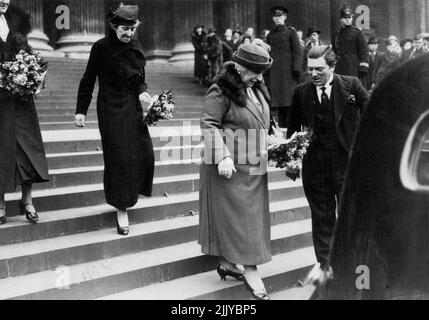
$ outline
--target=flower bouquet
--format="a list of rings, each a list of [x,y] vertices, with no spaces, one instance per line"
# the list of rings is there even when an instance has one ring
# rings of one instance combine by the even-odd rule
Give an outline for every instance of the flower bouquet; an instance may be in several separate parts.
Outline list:
[[[152,97],[152,101],[150,104],[148,112],[143,121],[143,122],[149,126],[154,126],[161,120],[168,120],[172,119],[174,114],[175,104],[173,100],[173,95],[170,89],[167,91],[163,91],[160,95],[156,95]]]
[[[33,97],[40,92],[40,90],[44,88],[46,84],[47,64],[38,53],[31,50],[28,51],[20,50],[13,60],[4,62],[0,64],[0,87],[12,93],[21,96],[25,101]]]
[[[268,151],[268,156],[269,164],[278,168],[286,168],[286,176],[287,176],[294,181],[299,177],[299,173],[302,168],[302,162],[304,157],[311,142],[312,132],[307,130],[302,131],[294,133],[291,138],[287,140],[283,143],[271,146]]]

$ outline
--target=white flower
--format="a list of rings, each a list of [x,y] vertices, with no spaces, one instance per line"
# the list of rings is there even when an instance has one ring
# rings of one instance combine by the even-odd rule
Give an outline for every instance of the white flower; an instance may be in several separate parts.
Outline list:
[[[19,74],[15,76],[14,75],[13,82],[19,85],[24,86],[28,80],[27,76],[24,74]]]
[[[175,107],[174,104],[166,104],[164,107],[164,108],[167,112],[171,112],[173,111]]]

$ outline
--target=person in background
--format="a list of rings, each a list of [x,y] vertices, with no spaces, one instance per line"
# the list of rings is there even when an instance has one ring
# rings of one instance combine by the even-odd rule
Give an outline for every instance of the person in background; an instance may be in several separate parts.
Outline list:
[[[362,31],[353,25],[353,16],[351,6],[344,4],[340,10],[340,15],[341,27],[335,34],[332,41],[334,50],[337,56],[338,61],[336,66],[335,71],[338,74],[358,77],[365,86],[367,78],[369,66],[369,54],[367,41]]]
[[[402,63],[406,62],[411,59],[411,55],[413,51],[414,47],[414,43],[413,39],[406,38],[401,41],[400,44],[402,50],[402,54],[401,61]]]
[[[270,126],[270,98],[267,89],[262,80],[262,73],[272,66],[272,59],[262,47],[254,44],[243,44],[234,55],[232,61],[224,64],[221,72],[207,92],[204,101],[200,124],[204,142],[202,161],[200,168],[199,215],[199,243],[204,254],[218,257],[220,263],[216,269],[222,281],[228,276],[244,281],[248,289],[256,299],[265,300],[269,298],[257,266],[271,261],[271,217],[269,207],[267,164],[264,154]]]
[[[414,48],[410,56],[410,59],[414,59],[419,57],[426,53],[425,49],[424,48],[424,39],[422,35],[420,34],[415,37],[414,46]]]
[[[382,79],[389,73],[401,64],[401,49],[397,45],[396,40],[388,40],[386,44],[386,52],[381,55],[374,67],[375,71],[375,85],[379,84]]]
[[[40,220],[32,201],[32,185],[49,181],[48,167],[37,114],[33,97],[25,99],[0,87],[0,225],[5,224],[7,220],[5,193],[15,192],[18,186],[21,186],[21,198],[19,202],[19,209],[21,214],[26,216],[27,220],[32,223],[36,223]],[[21,49],[30,50],[27,40],[27,35],[31,32],[30,16],[19,7],[7,0],[1,0],[0,5],[0,63],[12,61]]]
[[[252,27],[248,27],[245,32],[245,35],[249,35],[251,39],[251,43],[255,37],[254,30]]]
[[[300,80],[302,69],[302,48],[296,31],[293,27],[285,25],[287,18],[288,9],[282,6],[275,6],[270,9],[275,26],[273,30],[268,34],[267,41],[271,48],[270,54],[273,59],[273,65],[270,71],[270,80],[269,82],[272,101],[272,107],[273,113],[277,113],[278,121],[280,127],[286,127],[292,102],[293,90]]]
[[[237,51],[240,44],[241,44],[241,40],[242,32],[238,29],[237,29],[233,31],[233,44],[232,48],[235,53]]]
[[[379,44],[379,40],[375,37],[370,37],[368,41],[369,57],[369,68],[368,73],[367,90],[371,90],[374,88],[376,81],[376,66],[378,65],[381,54],[378,50]]]
[[[233,48],[232,29],[227,28],[222,39],[223,63],[231,60],[233,52]]]
[[[310,29],[309,27],[307,34],[308,42],[304,49],[303,54],[303,72],[300,83],[309,81],[311,79],[311,75],[307,72],[308,54],[312,48],[323,45],[322,44],[321,40],[320,42],[320,38],[321,30],[316,27],[311,27]]]
[[[209,65],[209,85],[211,85],[216,75],[218,74],[223,63],[223,53],[222,40],[217,36],[215,28],[210,28],[207,35],[206,40],[206,52]]]
[[[242,37],[242,40],[241,45],[244,44],[248,44],[252,43],[252,37],[250,35],[246,34],[245,33]]]
[[[304,48],[305,46],[305,41],[303,37],[303,31],[301,30],[297,30],[297,33],[301,47]]]
[[[139,24],[138,18],[138,5],[122,5],[110,15],[110,31],[108,35],[94,43],[85,72],[80,82],[76,106],[75,123],[78,127],[84,127],[86,115],[91,103],[95,82],[99,79],[99,91],[97,99],[97,113],[103,151],[104,165],[104,189],[107,203],[117,209],[117,234],[125,236],[129,234],[129,225],[127,209],[132,207],[137,203],[139,195],[150,197],[152,192],[155,159],[152,141],[147,125],[143,123],[145,110],[143,103],[149,105],[151,98],[147,91],[147,85],[145,81],[145,69],[146,61],[141,44],[134,38],[136,30]]]
[[[207,80],[208,70],[207,60],[204,59],[205,51],[205,41],[206,33],[203,29],[204,27],[203,25],[199,25],[194,28],[192,35],[192,43],[194,47],[195,52],[194,65],[194,76],[196,81],[202,84]]]

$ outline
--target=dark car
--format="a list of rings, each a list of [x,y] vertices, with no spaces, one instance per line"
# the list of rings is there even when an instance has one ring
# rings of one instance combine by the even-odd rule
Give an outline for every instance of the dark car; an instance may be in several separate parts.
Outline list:
[[[429,299],[429,87],[429,54],[403,65],[388,75],[374,91],[363,115],[350,158],[331,252],[330,263],[332,270],[332,279],[319,286],[312,298],[323,299]]]

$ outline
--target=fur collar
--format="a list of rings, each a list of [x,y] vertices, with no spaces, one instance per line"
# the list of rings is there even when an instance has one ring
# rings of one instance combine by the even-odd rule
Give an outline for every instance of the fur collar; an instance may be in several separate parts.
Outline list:
[[[242,82],[240,76],[236,70],[233,62],[226,62],[223,66],[221,71],[214,81],[219,87],[224,95],[230,99],[236,104],[242,107],[246,107],[247,97],[245,85]],[[262,93],[269,105],[271,100],[268,90],[264,83],[259,80],[253,87],[258,90]]]

